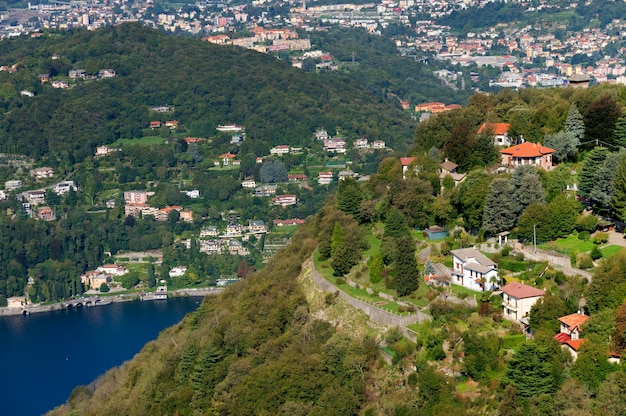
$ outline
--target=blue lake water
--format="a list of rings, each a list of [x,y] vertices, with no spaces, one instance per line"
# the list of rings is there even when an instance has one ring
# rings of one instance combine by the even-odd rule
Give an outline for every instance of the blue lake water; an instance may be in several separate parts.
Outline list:
[[[188,313],[196,309],[201,301],[201,297],[181,297],[160,301],[134,301],[87,308],[81,308],[20,316],[10,316],[0,317],[0,415],[7,416],[19,415],[23,416],[40,415],[65,402],[75,386],[89,383],[108,370],[132,358],[149,341],[157,338],[160,331],[178,322]]]

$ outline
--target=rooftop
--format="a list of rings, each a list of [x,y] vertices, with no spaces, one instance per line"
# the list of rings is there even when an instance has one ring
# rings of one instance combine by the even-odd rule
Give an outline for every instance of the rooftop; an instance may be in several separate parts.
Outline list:
[[[542,296],[546,293],[542,290],[517,282],[512,282],[501,288],[502,292],[506,293],[510,296],[520,299],[534,297]]]

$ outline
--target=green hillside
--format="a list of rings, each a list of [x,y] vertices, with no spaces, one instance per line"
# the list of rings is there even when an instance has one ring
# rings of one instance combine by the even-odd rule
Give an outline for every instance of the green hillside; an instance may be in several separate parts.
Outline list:
[[[222,47],[198,40],[169,36],[136,24],[126,24],[97,31],[78,30],[60,33],[47,33],[41,38],[21,38],[3,42],[3,62],[17,65],[18,71],[11,74],[6,71],[0,72],[0,141],[6,149],[16,149],[38,159],[49,154],[68,156],[75,161],[81,161],[99,145],[112,143],[121,138],[136,138],[153,134],[148,128],[150,120],[179,120],[179,128],[193,136],[208,137],[218,124],[237,123],[245,126],[251,151],[260,155],[276,144],[305,145],[313,139],[312,133],[322,126],[333,134],[339,130],[347,139],[362,137],[385,140],[388,146],[398,150],[406,149],[411,141],[415,125],[398,107],[375,96],[353,81],[335,74],[308,74],[270,56],[234,47]],[[96,80],[68,79],[69,70],[83,68],[89,76],[107,67],[116,71],[117,78]],[[48,73],[50,81],[67,80],[71,86],[67,89],[53,89],[50,82],[42,84],[37,77]],[[170,113],[151,113],[150,106],[172,105]],[[34,97],[22,95],[22,91],[34,92]]]

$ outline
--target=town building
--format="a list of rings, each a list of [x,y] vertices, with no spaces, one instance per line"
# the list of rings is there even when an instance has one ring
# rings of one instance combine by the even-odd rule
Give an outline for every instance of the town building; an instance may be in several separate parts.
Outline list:
[[[297,203],[297,197],[296,195],[288,194],[284,194],[286,195],[281,195],[273,198],[272,201],[272,205],[282,206],[284,208],[291,205],[296,205]]]
[[[169,277],[179,277],[183,276],[186,272],[187,271],[187,267],[185,266],[175,266],[177,267],[173,267],[169,272]]]
[[[56,184],[53,189],[56,194],[60,195],[64,195],[70,191],[70,190],[77,191],[77,188],[74,182],[75,181],[63,181]]]
[[[518,282],[512,282],[500,288],[503,299],[502,305],[503,309],[503,317],[516,322],[528,317],[532,307],[545,293],[544,291]]]
[[[11,191],[19,189],[22,187],[22,181],[20,180],[10,180],[5,182],[5,190],[7,191]]]
[[[291,153],[290,152],[290,146],[288,145],[278,145],[280,146],[276,146],[271,149],[270,150],[270,154],[280,156]]]
[[[330,184],[333,180],[333,172],[319,172],[318,177],[318,184],[321,185],[326,185]]]
[[[440,174],[439,176],[442,181],[448,176],[452,178],[456,187],[460,183],[466,178],[466,174],[457,172],[458,165],[450,161],[446,157],[445,161],[440,164]]]
[[[148,201],[149,196],[154,195],[154,192],[141,191],[137,190],[132,190],[130,191],[125,191],[123,196],[125,203],[144,204]]]
[[[512,146],[512,140],[508,132],[511,126],[509,123],[483,123],[478,130],[477,134],[494,134],[494,145],[499,146]]]
[[[472,248],[452,250],[453,259],[452,278],[452,284],[463,286],[469,289],[477,291],[494,290],[498,287],[498,273],[497,264],[476,249]]]
[[[33,169],[29,172],[31,176],[32,176],[36,179],[42,179],[49,178],[53,176],[54,176],[54,171],[52,168],[48,167],[41,167],[39,168]]]
[[[105,265],[97,267],[96,270],[97,271],[101,273],[105,273],[110,275],[113,276],[122,276],[128,273],[128,270],[123,266],[122,266],[115,264],[105,264]]]
[[[501,164],[510,168],[517,168],[518,166],[529,165],[542,168],[548,171],[552,169],[553,165],[552,155],[556,150],[549,148],[537,143],[525,142],[518,145],[508,148],[500,150],[502,159]]]

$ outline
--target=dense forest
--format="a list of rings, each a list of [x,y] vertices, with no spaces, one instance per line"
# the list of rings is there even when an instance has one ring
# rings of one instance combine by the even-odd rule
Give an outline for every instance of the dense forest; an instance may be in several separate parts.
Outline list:
[[[385,98],[363,92],[359,85],[345,77],[304,73],[270,56],[234,47],[222,47],[197,40],[168,36],[135,23],[96,31],[78,30],[61,33],[48,33],[39,38],[22,38],[3,41],[3,60],[19,68],[16,73],[0,72],[0,136],[5,146],[12,146],[32,157],[52,156],[78,163],[93,153],[97,145],[112,143],[120,138],[140,138],[152,120],[168,121],[150,113],[150,106],[171,105],[174,111],[161,117],[178,120],[194,137],[208,137],[218,124],[236,123],[244,126],[256,153],[267,153],[270,147],[280,144],[307,145],[318,127],[334,132],[339,130],[348,138],[366,137],[373,140],[384,138],[390,147],[401,150],[408,146],[414,124],[397,106],[390,105]],[[71,69],[84,69],[89,76],[107,68],[113,69],[118,77],[113,79],[80,82],[71,89],[54,89],[48,84],[41,84],[37,75],[44,74],[65,79]],[[35,98],[19,95],[24,89],[36,93]]]

